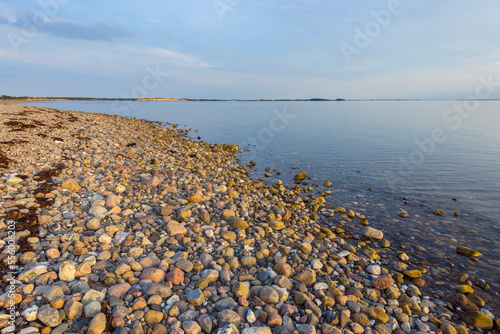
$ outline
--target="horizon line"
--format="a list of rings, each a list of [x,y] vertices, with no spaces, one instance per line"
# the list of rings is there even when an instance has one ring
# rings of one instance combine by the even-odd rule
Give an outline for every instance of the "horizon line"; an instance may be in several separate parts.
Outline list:
[[[0,101],[8,102],[9,100],[36,101],[87,101],[91,100],[98,101],[142,101],[165,102],[220,102],[229,101],[252,102],[345,102],[368,101],[499,101],[500,99],[492,99],[442,98],[368,98],[364,99],[360,98],[347,99],[341,98],[332,99],[326,98],[282,98],[268,99],[264,98],[252,99],[227,98],[223,99],[213,98],[166,98],[162,97],[148,98],[126,98],[104,97],[45,97],[23,96],[16,96],[0,95]]]

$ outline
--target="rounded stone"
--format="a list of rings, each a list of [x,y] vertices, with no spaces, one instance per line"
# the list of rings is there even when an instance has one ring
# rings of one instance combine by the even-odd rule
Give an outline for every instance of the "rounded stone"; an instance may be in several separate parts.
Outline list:
[[[389,317],[384,310],[381,309],[376,307],[371,307],[369,310],[369,314],[371,318],[381,323],[386,323],[389,321]]]
[[[99,229],[101,225],[100,224],[100,220],[97,218],[93,218],[89,220],[86,225],[88,229],[93,230],[97,230]]]
[[[246,283],[240,282],[238,282],[234,284],[232,291],[236,298],[237,297],[243,296],[246,298],[248,298],[250,296],[250,292],[249,288]]]
[[[121,283],[112,286],[108,289],[108,293],[107,291],[108,296],[112,296],[116,297],[120,299],[123,299],[128,291],[131,289],[131,285],[128,283]]]
[[[92,318],[96,315],[101,312],[101,303],[100,303],[97,301],[92,301],[84,307],[85,317],[88,318]]]
[[[271,304],[275,304],[279,302],[279,295],[277,291],[271,287],[269,286],[264,286],[260,291],[259,295],[260,299],[266,303]]]
[[[238,327],[241,321],[241,318],[238,313],[234,312],[235,311],[228,309],[224,309],[226,310],[223,310],[217,314],[217,322],[219,326],[224,326],[229,324],[233,324],[234,326]]]
[[[493,321],[489,316],[482,312],[477,310],[469,310],[471,311],[464,312],[462,315],[462,319],[466,324],[477,327],[481,329],[491,329],[493,326]]]
[[[383,233],[383,232],[377,229],[368,226],[364,228],[361,233],[366,237],[369,238],[378,240],[383,239],[384,234]]]
[[[456,253],[463,256],[470,257],[479,257],[483,255],[479,252],[470,248],[463,246],[458,246],[456,250]]]
[[[89,325],[88,334],[102,334],[104,331],[106,327],[106,317],[104,313],[100,313],[96,315],[95,315]]]
[[[68,282],[72,281],[75,279],[76,269],[75,264],[71,262],[65,262],[60,265],[59,270],[59,279]]]
[[[257,261],[258,260],[254,257],[250,256],[245,256],[241,258],[241,262],[240,260],[242,266],[252,266],[256,265]]]
[[[146,268],[142,273],[140,277],[141,281],[143,279],[147,279],[155,283],[159,283],[164,281],[166,275],[164,271],[158,268]]]
[[[390,274],[386,274],[377,278],[372,281],[372,285],[377,289],[382,290],[384,290],[390,287],[394,284],[394,281],[391,275]]]
[[[299,249],[304,253],[310,253],[312,251],[312,247],[311,243],[305,242],[299,245]]]
[[[174,236],[180,234],[182,235],[187,234],[187,229],[181,224],[175,221],[173,221],[169,223],[168,224],[166,228],[166,229],[170,236]]]
[[[182,327],[185,333],[186,334],[199,334],[201,331],[202,330],[199,324],[195,321],[185,321],[182,323]]]
[[[378,265],[369,265],[365,270],[371,274],[376,275],[380,275],[381,273],[381,267]]]
[[[46,250],[46,257],[50,259],[56,259],[60,257],[60,253],[58,249],[53,248]]]
[[[292,278],[296,281],[304,283],[306,286],[311,287],[316,283],[316,274],[314,270],[310,269],[306,269]]]
[[[166,280],[170,282],[174,285],[179,285],[183,283],[184,281],[184,273],[181,269],[177,268],[172,268],[166,276]]]
[[[42,308],[42,310],[39,310],[37,314],[37,318],[44,324],[49,327],[55,328],[56,327],[62,323],[61,319],[60,319],[58,310],[57,310],[50,307],[46,308]]]
[[[316,270],[321,270],[323,267],[323,262],[322,264],[321,260],[317,259],[313,259],[311,262],[311,267]]]
[[[282,275],[286,277],[286,278],[290,278],[293,274],[293,270],[291,266],[289,264],[285,263],[277,263],[279,264],[275,264],[273,268],[273,271],[280,275]]]
[[[162,321],[164,316],[162,312],[157,311],[153,310],[149,310],[149,311],[145,313],[144,318],[145,322],[149,325],[155,325],[161,322]]]

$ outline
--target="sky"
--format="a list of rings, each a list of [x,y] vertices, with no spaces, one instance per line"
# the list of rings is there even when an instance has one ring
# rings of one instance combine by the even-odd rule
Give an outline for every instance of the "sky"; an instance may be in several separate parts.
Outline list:
[[[334,98],[357,99],[391,98],[454,99],[472,97],[482,78],[493,83],[489,98],[500,98],[500,2],[493,0],[477,2],[462,0],[420,1],[414,0],[357,0],[289,0],[285,1],[253,0],[166,0],[160,1],[98,0],[0,0],[0,95],[148,98],[154,97],[235,99]]]

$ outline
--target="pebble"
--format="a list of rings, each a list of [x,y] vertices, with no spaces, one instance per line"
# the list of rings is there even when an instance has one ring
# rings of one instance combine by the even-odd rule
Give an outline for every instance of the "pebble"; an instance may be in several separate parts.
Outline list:
[[[203,292],[199,289],[194,289],[186,294],[186,297],[189,303],[194,306],[200,306],[205,300],[205,298]]]
[[[8,178],[6,182],[9,186],[14,186],[19,184],[23,182],[23,179],[20,178],[15,176],[12,176]]]
[[[168,223],[166,227],[166,229],[170,236],[183,235],[187,233],[187,229],[181,224],[175,221],[171,221],[173,222]]]
[[[158,324],[163,320],[164,316],[164,315],[162,312],[153,310],[148,310],[144,315],[144,321],[149,325],[154,325]]]
[[[80,318],[84,312],[84,308],[83,304],[75,300],[71,300],[65,304],[64,309],[66,315],[69,320],[76,320]]]
[[[485,329],[487,330],[492,328],[493,326],[493,319],[486,314],[480,311],[476,310],[469,310],[471,311],[467,311],[462,314],[462,319],[466,324],[477,327],[481,329]]]
[[[251,324],[255,323],[257,319],[256,318],[254,312],[252,310],[248,310],[246,316],[246,318],[247,322]]]
[[[84,307],[85,318],[92,318],[99,313],[100,313],[101,309],[101,305],[100,302],[96,301],[93,301],[89,303]]]
[[[188,334],[199,334],[202,330],[199,324],[195,321],[185,321],[182,323],[182,327],[185,333]]]
[[[383,239],[383,232],[377,229],[367,226],[361,232],[363,236],[374,239],[379,240]]]
[[[295,326],[299,334],[316,334],[316,328],[313,326],[309,324],[299,324]]]
[[[317,270],[321,270],[323,267],[323,265],[319,259],[314,259],[311,261],[311,265],[313,269]]]
[[[113,296],[120,299],[123,299],[128,291],[131,289],[131,285],[128,283],[119,283],[121,284],[116,284],[112,286],[108,289],[107,294],[109,296]]]
[[[456,250],[456,253],[463,256],[470,257],[479,257],[483,255],[479,252],[470,248],[463,246],[458,246]]]
[[[76,269],[75,264],[71,262],[65,262],[60,265],[59,270],[59,278],[64,281],[69,282],[74,280],[75,279]]]
[[[232,310],[228,309],[221,311],[217,314],[217,323],[221,326],[225,326],[231,324],[237,327],[238,327],[241,321],[240,315]]]
[[[59,316],[59,312],[57,310],[50,307],[46,307],[41,309],[40,309],[37,314],[37,319],[47,326],[52,328],[56,327],[61,324],[61,320]]]
[[[88,334],[99,334],[103,333],[106,327],[106,317],[104,313],[97,313],[99,314],[95,315],[89,324]]]
[[[381,267],[378,265],[369,265],[366,269],[368,273],[370,273],[374,275],[380,275],[381,273]]]
[[[27,308],[20,314],[27,320],[25,321],[31,322],[36,320],[37,319],[38,307],[37,305],[33,305],[33,306]]]
[[[273,288],[268,286],[264,286],[260,291],[259,297],[266,303],[271,304],[275,304],[279,301],[279,297],[278,292],[274,289]]]
[[[86,225],[88,229],[93,230],[97,230],[99,229],[101,225],[100,224],[100,219],[97,218],[93,218],[89,220]]]
[[[270,327],[265,326],[263,327],[254,327],[244,328],[241,333],[242,334],[271,334],[272,332]]]
[[[390,274],[386,274],[376,278],[372,281],[372,285],[377,289],[382,290],[384,290],[390,287],[395,283],[391,275]]]

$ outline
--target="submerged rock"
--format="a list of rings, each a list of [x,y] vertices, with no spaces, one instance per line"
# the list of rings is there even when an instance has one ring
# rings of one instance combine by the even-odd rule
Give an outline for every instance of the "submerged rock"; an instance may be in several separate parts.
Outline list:
[[[479,257],[483,255],[479,252],[470,248],[463,246],[458,246],[456,250],[456,253],[463,256],[470,257]]]

